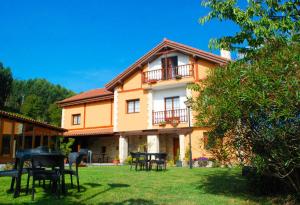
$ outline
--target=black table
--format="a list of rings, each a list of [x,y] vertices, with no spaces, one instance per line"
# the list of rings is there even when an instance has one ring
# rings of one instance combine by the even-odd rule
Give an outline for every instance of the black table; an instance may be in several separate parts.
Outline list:
[[[42,152],[36,151],[33,149],[34,150],[30,150],[18,151],[16,155],[15,163],[14,167],[17,171],[18,169],[18,176],[16,179],[16,185],[14,193],[14,197],[18,197],[20,195],[21,185],[21,178],[22,174],[24,171],[24,163],[31,160],[32,156],[42,155],[43,156],[52,156],[60,159],[60,167],[59,165],[60,172],[62,175],[62,193],[65,194],[66,192],[65,186],[64,169],[64,160],[65,156],[60,152],[54,151],[56,152]],[[11,187],[14,187],[15,179],[16,178],[12,178],[11,185]]]

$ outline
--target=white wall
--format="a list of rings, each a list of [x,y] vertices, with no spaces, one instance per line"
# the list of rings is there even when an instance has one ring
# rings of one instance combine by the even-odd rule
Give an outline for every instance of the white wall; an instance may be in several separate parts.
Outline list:
[[[183,87],[171,88],[160,90],[153,90],[153,111],[164,111],[165,107],[165,103],[164,99],[167,97],[170,97],[179,96],[180,105],[180,109],[185,109],[186,107],[184,103],[187,100],[186,95],[187,95],[186,90],[186,86],[181,86]]]
[[[184,65],[189,64],[189,56],[185,55],[181,53],[176,52],[172,52],[174,53],[167,54],[167,57],[177,56],[178,58],[178,65],[181,66],[179,65]],[[162,68],[161,63],[161,59],[166,57],[166,55],[163,55],[153,61],[149,63],[149,68],[148,66],[149,71],[154,70],[160,69]]]

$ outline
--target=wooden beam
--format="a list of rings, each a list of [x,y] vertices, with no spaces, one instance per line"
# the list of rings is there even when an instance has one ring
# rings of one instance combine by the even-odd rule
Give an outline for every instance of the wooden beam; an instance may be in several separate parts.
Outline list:
[[[174,49],[172,49],[170,50],[159,52],[158,52],[154,55],[163,55],[167,54],[178,51]]]

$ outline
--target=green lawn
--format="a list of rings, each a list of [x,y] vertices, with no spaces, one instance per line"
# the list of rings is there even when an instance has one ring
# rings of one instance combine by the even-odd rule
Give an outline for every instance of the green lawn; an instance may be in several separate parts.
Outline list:
[[[207,204],[211,205],[218,204],[272,204],[267,198],[260,197],[256,197],[247,192],[246,182],[240,175],[240,169],[210,168],[197,168],[190,170],[187,168],[170,168],[166,171],[159,172],[153,171],[149,172],[141,171],[130,171],[128,166],[120,166],[116,167],[98,167],[80,168],[81,184],[81,192],[79,193],[74,189],[69,188],[67,196],[62,197],[58,199],[54,196],[46,192],[40,187],[37,188],[36,198],[34,202],[31,201],[31,196],[22,192],[20,197],[14,199],[11,193],[7,193],[10,183],[10,178],[0,178],[0,204],[26,204],[31,203],[44,204],[77,204],[146,204],[150,205],[155,204]],[[25,189],[25,174],[23,178],[22,188]],[[65,182],[71,183],[68,176]]]

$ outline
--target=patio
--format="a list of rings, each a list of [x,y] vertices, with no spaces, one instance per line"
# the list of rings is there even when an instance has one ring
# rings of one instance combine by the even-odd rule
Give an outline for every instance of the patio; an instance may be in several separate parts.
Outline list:
[[[241,170],[237,168],[232,169],[218,168],[201,168],[190,170],[186,168],[178,168],[168,167],[167,171],[159,172],[154,171],[148,172],[130,170],[130,166],[112,166],[102,167],[88,167],[80,168],[80,178],[81,192],[78,193],[76,189],[71,189],[70,184],[70,178],[66,176],[66,183],[68,187],[68,194],[58,199],[53,195],[42,190],[42,187],[36,187],[37,191],[34,203],[31,200],[31,195],[25,195],[24,190],[19,197],[14,199],[12,194],[8,192],[11,178],[0,178],[0,204],[28,204],[32,203],[41,204],[128,204],[248,204],[272,204],[267,198],[253,196],[247,191],[246,182],[241,176]],[[23,177],[22,189],[25,189],[25,177]]]

